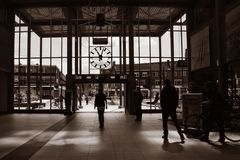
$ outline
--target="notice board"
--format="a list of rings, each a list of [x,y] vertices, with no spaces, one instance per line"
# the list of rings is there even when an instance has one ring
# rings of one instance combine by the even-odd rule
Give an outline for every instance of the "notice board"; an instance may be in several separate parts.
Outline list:
[[[202,111],[202,93],[186,93],[188,94],[183,94],[183,122],[189,115],[196,114],[201,115]]]

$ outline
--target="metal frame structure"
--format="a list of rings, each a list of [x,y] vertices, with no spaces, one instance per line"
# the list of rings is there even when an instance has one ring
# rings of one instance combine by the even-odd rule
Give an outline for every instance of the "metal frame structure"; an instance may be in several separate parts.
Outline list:
[[[74,85],[73,75],[82,74],[82,65],[84,56],[82,52],[83,37],[89,37],[110,36],[111,42],[113,37],[119,37],[119,55],[114,58],[119,58],[120,67],[120,71],[123,75],[127,74],[126,92],[127,110],[131,113],[135,112],[133,101],[133,96],[132,91],[135,90],[136,83],[134,73],[134,58],[136,57],[134,49],[134,37],[138,37],[140,42],[141,37],[148,37],[149,49],[149,56],[142,57],[139,49],[138,57],[140,62],[141,58],[145,58],[149,59],[150,72],[151,71],[152,49],[152,37],[159,38],[159,56],[154,58],[159,60],[164,61],[161,51],[161,36],[170,29],[171,36],[170,40],[171,48],[171,56],[166,58],[171,58],[171,64],[174,64],[174,35],[173,25],[181,26],[186,25],[186,21],[178,21],[183,15],[188,5],[188,0],[177,0],[171,1],[163,0],[157,1],[137,0],[127,1],[123,0],[111,1],[101,1],[94,0],[88,1],[84,0],[80,1],[62,1],[58,0],[44,1],[34,1],[13,1],[16,15],[25,23],[18,23],[17,26],[22,27],[28,26],[28,55],[27,60],[28,72],[28,88],[30,93],[31,67],[31,30],[40,37],[40,79],[42,76],[42,71],[41,69],[44,50],[43,40],[49,38],[50,44],[50,67],[54,59],[52,50],[54,45],[52,41],[54,37],[61,37],[61,51],[60,55],[61,61],[61,71],[63,72],[64,68],[63,63],[63,59],[67,60],[66,85],[66,91],[76,100],[76,93]],[[96,15],[100,11],[105,14],[106,21],[104,26],[99,29],[96,28]],[[67,43],[66,57],[62,56],[65,51],[63,49],[63,37],[66,37]],[[68,115],[75,111],[76,106],[69,105],[67,108]],[[171,79],[174,83],[174,65],[171,65]],[[30,107],[30,94],[28,95],[28,104]],[[159,73],[161,82],[164,77]],[[160,72],[162,72],[162,66],[159,65]],[[88,44],[90,49],[90,44],[89,39]],[[72,72],[75,67],[75,73]],[[182,55],[181,60],[185,56]],[[89,74],[91,74],[89,66]],[[73,37],[75,41],[73,44]]]

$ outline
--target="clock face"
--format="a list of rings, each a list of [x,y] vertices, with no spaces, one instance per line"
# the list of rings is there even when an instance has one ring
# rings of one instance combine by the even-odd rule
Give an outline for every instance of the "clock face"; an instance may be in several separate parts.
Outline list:
[[[108,48],[101,46],[97,47],[94,48],[94,49],[90,51],[90,62],[93,67],[101,69],[101,68],[105,68],[109,66],[111,63],[111,53]]]

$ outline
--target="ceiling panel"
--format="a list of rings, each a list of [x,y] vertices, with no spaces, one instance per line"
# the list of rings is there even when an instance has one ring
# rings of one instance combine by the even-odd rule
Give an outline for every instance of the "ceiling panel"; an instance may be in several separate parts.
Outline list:
[[[30,16],[32,20],[45,20],[58,19],[62,19],[66,18],[65,16],[62,8],[28,8],[26,9],[22,9],[24,15],[25,13],[28,18]]]
[[[95,36],[96,35],[122,35],[122,28],[125,23],[126,31],[128,35],[128,25],[127,27],[128,20],[128,16],[127,11],[129,8],[122,6],[111,5],[101,6],[93,6],[90,5],[86,6],[74,6],[71,11],[72,11],[72,22],[73,26],[76,25],[78,29],[80,29],[79,33],[83,35]],[[32,23],[32,29],[37,32],[41,36],[66,36],[67,26],[67,9],[64,5],[64,7],[42,7],[20,8],[16,10],[18,14],[26,24]],[[151,6],[137,6],[132,8],[134,29],[134,34],[147,36],[146,34],[158,36],[165,30],[169,27],[170,23],[170,16],[173,20],[177,20],[182,13],[184,8],[165,7]],[[105,14],[105,25],[101,27],[96,26],[96,14],[101,13]]]

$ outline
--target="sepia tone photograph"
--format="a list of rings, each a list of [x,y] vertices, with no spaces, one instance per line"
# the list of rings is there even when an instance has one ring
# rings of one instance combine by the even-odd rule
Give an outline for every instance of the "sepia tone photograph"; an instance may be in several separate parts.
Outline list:
[[[63,160],[67,159],[76,160],[186,160],[239,160],[240,154],[240,0],[82,0],[0,0],[0,160]]]

